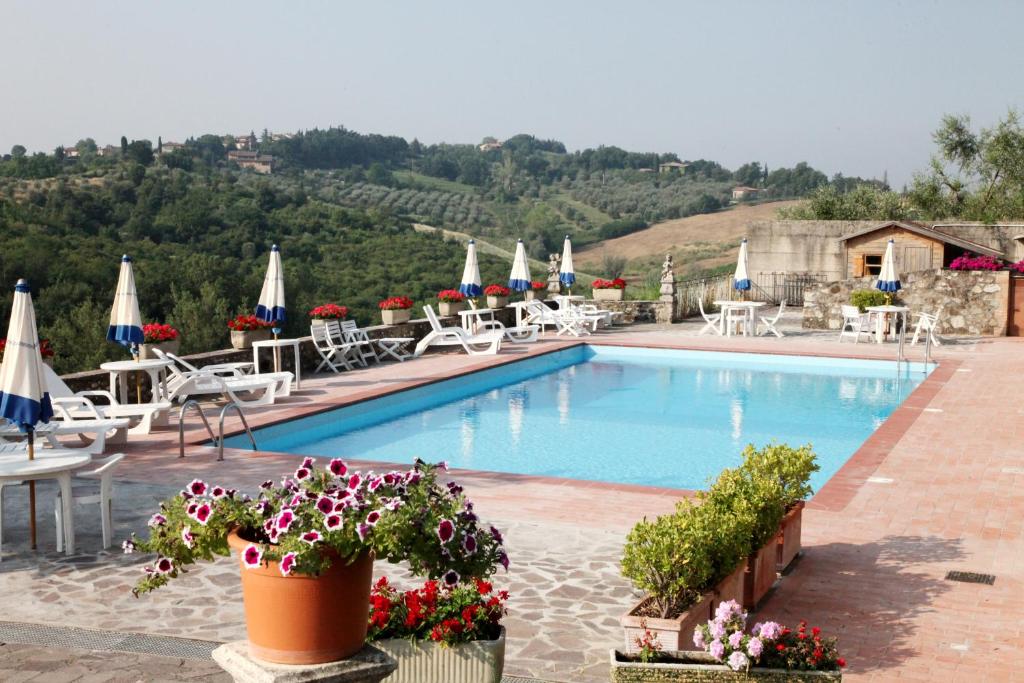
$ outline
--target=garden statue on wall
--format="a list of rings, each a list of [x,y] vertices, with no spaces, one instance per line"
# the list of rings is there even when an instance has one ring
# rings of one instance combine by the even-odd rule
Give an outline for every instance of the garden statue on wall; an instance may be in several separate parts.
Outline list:
[[[675,282],[673,258],[671,254],[666,254],[660,277],[660,300],[665,301],[673,301],[675,297]]]
[[[547,288],[548,292],[557,295],[561,292],[560,274],[559,276],[561,256],[555,252],[549,255],[549,261],[547,269],[548,274],[547,281],[548,285]]]

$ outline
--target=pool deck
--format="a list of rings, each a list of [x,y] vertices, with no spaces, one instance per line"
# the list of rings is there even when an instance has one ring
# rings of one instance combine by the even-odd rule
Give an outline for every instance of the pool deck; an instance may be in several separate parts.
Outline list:
[[[1024,339],[971,339],[933,349],[940,365],[813,499],[804,514],[804,555],[758,610],[757,619],[806,620],[839,637],[850,680],[1023,680],[1016,660],[1024,649],[1024,541],[1024,427],[1015,379],[1024,375]],[[495,580],[512,591],[506,673],[555,681],[607,681],[607,649],[621,644],[617,618],[636,597],[616,567],[625,533],[637,519],[670,511],[681,491],[513,475],[457,471],[482,518],[505,529],[513,566]],[[139,559],[95,551],[94,509],[82,508],[76,521],[83,555],[67,560],[52,552],[52,522],[41,512],[41,553],[30,554],[23,543],[24,519],[18,517],[20,490],[8,491],[4,562],[0,563],[0,595],[19,595],[18,601],[4,601],[5,620],[151,633],[218,640],[243,636],[235,566],[227,560],[203,566],[158,593],[136,600],[128,593]],[[117,538],[142,527],[155,501],[196,476],[246,489],[294,468],[295,456],[227,449],[225,462],[216,462],[197,418],[187,418],[187,458],[177,459],[177,426],[131,442],[124,450],[129,456],[118,471]],[[546,338],[533,346],[510,346],[498,358],[445,354],[303,380],[303,390],[275,407],[246,410],[252,425],[263,425],[578,343]],[[698,337],[692,324],[668,327],[637,326],[588,338],[587,342],[678,348],[893,359],[893,345],[837,343],[833,334],[795,333],[783,339]],[[994,586],[958,583],[943,579],[951,569],[995,574]],[[4,648],[0,646],[0,678],[24,665],[6,669]],[[214,679],[203,669],[189,679]],[[920,364],[920,345],[908,354]]]

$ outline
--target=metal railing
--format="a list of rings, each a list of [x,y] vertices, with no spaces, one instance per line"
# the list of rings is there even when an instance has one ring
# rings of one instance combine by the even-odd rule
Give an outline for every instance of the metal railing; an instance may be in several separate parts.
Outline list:
[[[179,458],[185,458],[184,445],[184,417],[189,407],[194,407],[199,414],[209,434],[211,440],[215,440],[214,434],[201,406],[197,400],[193,399],[189,399],[182,404],[179,414]]]
[[[789,305],[798,307],[803,304],[804,294],[807,289],[822,284],[830,278],[824,273],[781,273],[757,273],[753,279],[752,287],[746,295],[750,300],[776,304],[786,300]],[[731,272],[711,277],[683,280],[676,283],[677,308],[676,315],[680,320],[699,314],[699,301],[707,311],[715,300],[732,299],[735,295],[732,285],[733,277]]]
[[[185,426],[184,419],[187,410],[193,406],[198,413],[212,441],[218,448],[218,454],[217,461],[223,461],[224,443],[224,424],[227,412],[232,409],[236,410],[252,445],[252,450],[257,450],[257,444],[240,405],[233,401],[225,404],[220,413],[218,434],[215,436],[200,403],[194,399],[188,399],[181,407],[179,414],[179,458],[185,458],[184,431]]]
[[[224,441],[224,423],[227,412],[232,408],[236,410],[243,424],[245,431],[249,438],[252,446],[252,450],[257,451],[257,445],[252,432],[248,424],[241,407],[237,402],[230,402],[223,407],[220,414],[217,444],[218,444],[218,454],[217,461],[223,461]]]

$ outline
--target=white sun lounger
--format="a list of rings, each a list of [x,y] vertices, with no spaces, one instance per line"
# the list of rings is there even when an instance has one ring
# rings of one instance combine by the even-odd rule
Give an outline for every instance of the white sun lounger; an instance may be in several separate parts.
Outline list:
[[[241,380],[257,378],[277,381],[276,396],[285,397],[290,395],[292,383],[294,376],[292,372],[276,372],[260,373],[256,375],[250,375],[243,372],[243,368],[252,366],[252,363],[235,363],[207,365],[199,368],[189,363],[175,354],[162,352],[159,348],[153,351],[160,357],[172,361],[182,367],[186,372],[193,372],[206,373],[220,376],[226,379]]]
[[[423,309],[432,329],[417,345],[413,357],[420,357],[430,346],[461,346],[469,355],[493,355],[499,353],[504,333],[495,331],[487,332],[482,334],[472,335],[463,328],[458,326],[442,327],[435,313],[430,305],[425,305]]]
[[[100,455],[105,451],[108,440],[123,442],[124,432],[128,429],[130,422],[127,418],[108,419],[99,417],[80,418],[69,418],[67,412],[61,407],[54,406],[55,416],[47,423],[37,425],[35,430],[37,437],[44,439],[52,448],[74,448],[93,455]],[[25,435],[13,424],[4,424],[0,429],[0,438],[6,441],[17,440],[3,446],[8,450],[27,449],[27,443],[24,439]],[[76,447],[63,442],[58,438],[63,436],[78,437],[82,445]]]
[[[174,364],[168,367],[169,376],[167,382],[168,400],[183,402],[191,397],[206,396],[221,396],[230,401],[249,406],[272,405],[276,399],[278,380],[257,375],[245,376],[241,378],[225,377],[212,373],[200,371],[183,371]],[[247,399],[238,398],[238,393],[259,393],[257,398]]]
[[[116,419],[125,418],[130,421],[128,434],[149,434],[155,421],[169,410],[173,404],[168,401],[138,404],[122,404],[107,390],[93,390],[74,393],[49,366],[44,366],[44,376],[54,409],[69,418]],[[108,401],[106,405],[95,403],[91,397],[101,397]]]

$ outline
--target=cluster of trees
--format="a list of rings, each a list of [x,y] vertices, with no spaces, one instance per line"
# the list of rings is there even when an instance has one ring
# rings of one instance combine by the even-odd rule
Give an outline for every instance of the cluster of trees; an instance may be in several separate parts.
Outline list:
[[[648,223],[718,210],[728,202],[732,182],[718,181],[683,176],[677,179],[667,181],[645,177],[635,178],[629,173],[610,172],[590,175],[587,179],[578,179],[569,185],[569,191],[574,198],[599,209],[615,219],[626,218],[637,219]]]
[[[420,190],[405,188],[395,188],[368,183],[359,182],[334,186],[323,191],[321,196],[340,204],[364,208],[382,207],[399,214],[438,226],[468,228],[493,223],[493,217],[479,198],[473,195],[432,190]]]

